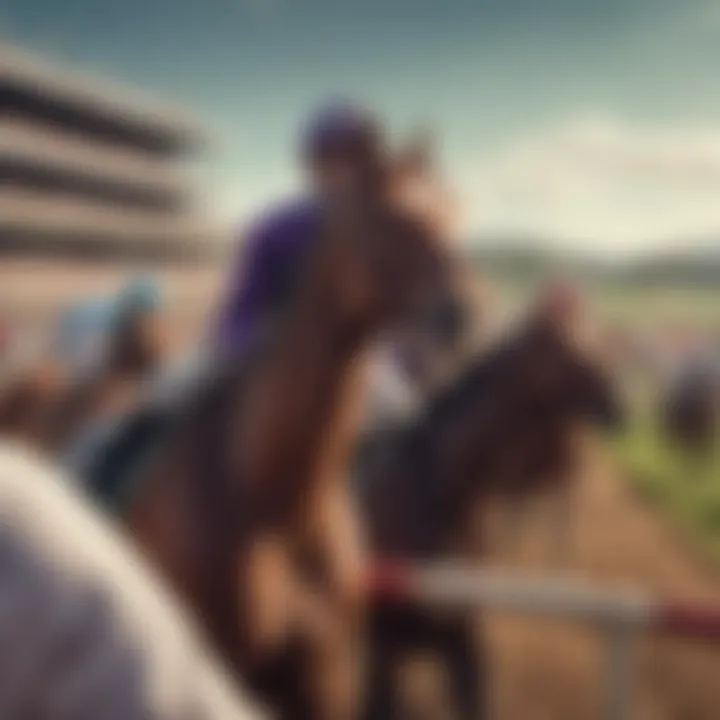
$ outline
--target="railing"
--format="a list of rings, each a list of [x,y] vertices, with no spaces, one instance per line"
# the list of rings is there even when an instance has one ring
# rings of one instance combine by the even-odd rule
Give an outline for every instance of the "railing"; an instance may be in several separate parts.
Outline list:
[[[421,566],[389,564],[378,567],[373,580],[374,592],[384,597],[419,601],[433,606],[456,607],[460,609],[482,609],[557,617],[596,626],[605,637],[606,655],[603,680],[605,705],[602,716],[604,720],[629,720],[632,716],[633,694],[635,683],[634,641],[640,633],[677,636],[716,643],[720,641],[720,606],[707,605],[699,603],[661,599],[641,591],[599,589],[583,583],[566,579],[532,579],[509,573],[479,569],[475,566],[455,563]]]

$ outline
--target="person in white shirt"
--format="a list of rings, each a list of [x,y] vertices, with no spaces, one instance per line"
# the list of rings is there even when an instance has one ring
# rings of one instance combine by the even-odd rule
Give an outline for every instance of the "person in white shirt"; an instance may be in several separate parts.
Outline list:
[[[19,446],[4,445],[0,447],[0,699],[0,716],[5,720],[251,720],[263,717],[228,677],[178,603],[127,544],[108,527],[74,491],[69,480]]]

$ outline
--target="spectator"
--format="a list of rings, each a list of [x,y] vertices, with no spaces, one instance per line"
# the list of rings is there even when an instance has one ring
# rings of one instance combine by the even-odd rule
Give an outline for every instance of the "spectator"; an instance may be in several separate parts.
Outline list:
[[[17,448],[0,446],[0,580],[3,590],[0,608],[0,717],[9,720],[27,718],[38,720],[111,720],[233,720],[259,717],[204,648],[203,643],[174,601],[119,538],[113,535],[71,489],[68,480]]]

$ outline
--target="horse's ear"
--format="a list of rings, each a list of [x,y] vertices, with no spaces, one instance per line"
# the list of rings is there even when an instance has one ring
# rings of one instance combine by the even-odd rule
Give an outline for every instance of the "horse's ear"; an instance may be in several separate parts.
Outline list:
[[[415,132],[411,137],[405,148],[403,155],[409,172],[418,175],[429,175],[434,171],[435,163],[435,145],[433,135],[427,130],[421,130]]]

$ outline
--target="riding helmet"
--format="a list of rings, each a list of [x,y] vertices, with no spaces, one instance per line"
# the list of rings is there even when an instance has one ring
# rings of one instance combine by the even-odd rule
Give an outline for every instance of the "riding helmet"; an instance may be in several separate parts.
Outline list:
[[[301,153],[304,160],[311,163],[338,156],[359,157],[371,157],[379,155],[383,145],[380,121],[367,109],[357,104],[345,102],[332,102],[323,107],[307,122],[302,138]]]

